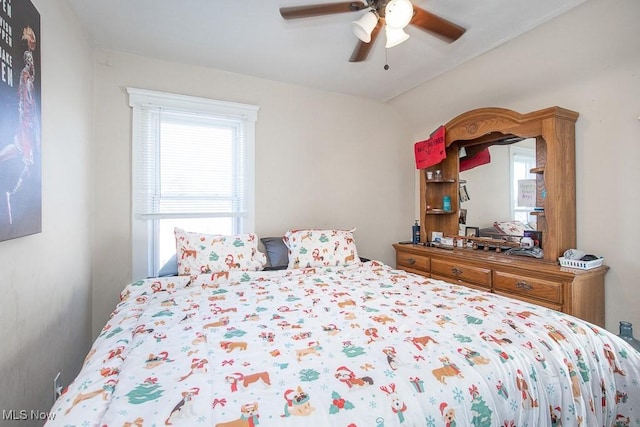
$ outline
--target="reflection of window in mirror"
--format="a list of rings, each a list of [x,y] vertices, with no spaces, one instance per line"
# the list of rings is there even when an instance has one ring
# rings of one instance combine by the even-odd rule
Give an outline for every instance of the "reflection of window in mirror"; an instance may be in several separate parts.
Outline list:
[[[518,206],[518,181],[525,179],[536,179],[535,174],[530,173],[530,170],[536,166],[535,153],[535,140],[532,140],[531,147],[523,146],[528,144],[520,144],[517,146],[513,145],[509,147],[510,165],[510,180],[512,188],[510,195],[511,218],[524,223],[529,223],[534,229],[536,226],[536,217],[529,214],[534,210],[533,207],[528,207]]]

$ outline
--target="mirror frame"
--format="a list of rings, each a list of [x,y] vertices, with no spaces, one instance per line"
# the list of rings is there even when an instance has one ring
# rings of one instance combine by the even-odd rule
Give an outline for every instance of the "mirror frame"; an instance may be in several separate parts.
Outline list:
[[[576,247],[575,123],[579,115],[577,112],[555,106],[524,114],[502,108],[490,107],[471,110],[454,118],[445,125],[445,141],[447,158],[437,165],[426,170],[439,169],[459,183],[459,162],[458,151],[460,147],[511,143],[528,138],[536,138],[536,166],[532,171],[537,177],[538,197],[537,204],[545,209],[538,215],[537,228],[543,234],[544,261],[556,262],[566,249]],[[424,169],[421,174],[421,217],[424,225],[422,229],[424,242],[431,231],[442,231],[446,234],[457,234],[458,226],[458,215],[428,215],[425,207],[433,197],[431,192],[439,192],[438,187],[429,183]],[[451,201],[457,214],[459,207],[459,195],[455,194]]]

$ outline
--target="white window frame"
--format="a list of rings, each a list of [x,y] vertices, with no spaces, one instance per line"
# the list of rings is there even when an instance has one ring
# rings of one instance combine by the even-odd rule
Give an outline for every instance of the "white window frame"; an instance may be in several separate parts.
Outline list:
[[[514,219],[516,218],[516,212],[525,212],[530,213],[535,209],[531,208],[517,207],[517,191],[518,181],[515,176],[515,162],[521,159],[527,159],[531,160],[531,168],[535,167],[536,157],[535,147],[527,147],[510,145],[509,151],[510,187],[509,197],[510,201],[510,217]],[[535,175],[528,172],[528,178],[534,179]],[[530,219],[525,222],[529,223]],[[531,215],[527,215],[528,218]]]
[[[132,232],[132,275],[135,280],[155,275],[159,269],[157,249],[153,240],[156,233],[154,226],[157,222],[153,215],[141,215],[141,205],[135,167],[138,161],[137,148],[141,143],[142,134],[141,117],[140,107],[156,107],[201,115],[206,115],[216,118],[238,121],[243,131],[246,154],[246,174],[244,178],[247,210],[240,219],[238,232],[253,232],[255,225],[255,126],[259,106],[146,90],[128,87],[129,105],[132,109]]]

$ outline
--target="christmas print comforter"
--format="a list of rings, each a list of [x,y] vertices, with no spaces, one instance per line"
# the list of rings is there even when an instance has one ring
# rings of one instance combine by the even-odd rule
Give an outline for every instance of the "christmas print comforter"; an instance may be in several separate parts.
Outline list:
[[[88,354],[82,370],[54,405],[48,426],[196,426],[227,427],[330,426],[351,427],[444,426],[640,426],[640,353],[611,333],[570,316],[538,306],[407,273],[374,261],[341,268],[323,268],[260,272],[230,272],[225,274],[151,279],[131,283],[123,290],[120,302]]]

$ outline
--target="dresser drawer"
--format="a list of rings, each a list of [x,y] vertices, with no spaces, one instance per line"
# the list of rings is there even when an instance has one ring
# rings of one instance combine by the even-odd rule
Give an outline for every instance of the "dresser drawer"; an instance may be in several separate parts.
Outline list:
[[[445,261],[437,259],[433,259],[431,263],[431,269],[432,275],[444,276],[446,279],[455,283],[463,284],[468,283],[479,285],[483,287],[491,287],[491,269],[467,265],[464,265],[454,262]]]
[[[494,294],[504,296],[522,301],[528,303],[538,305],[558,311],[563,311],[563,306],[558,304],[552,303],[548,301],[538,299],[530,298],[526,298],[528,297],[523,295],[512,293],[508,293],[497,291]]]
[[[489,285],[482,285],[476,284],[458,279],[454,279],[450,277],[440,276],[441,275],[432,274],[430,278],[440,280],[450,283],[452,283],[474,289],[489,292],[491,292],[491,289]]]
[[[407,269],[417,270],[428,273],[430,270],[430,258],[425,256],[415,254],[401,251],[398,251],[396,257],[397,268],[409,268]]]
[[[517,294],[525,296],[529,298],[535,298],[551,302],[557,304],[562,304],[562,283],[550,281],[498,271],[493,271],[493,285],[496,292],[501,291],[508,294]]]

